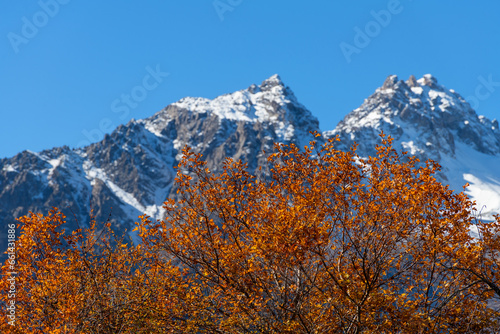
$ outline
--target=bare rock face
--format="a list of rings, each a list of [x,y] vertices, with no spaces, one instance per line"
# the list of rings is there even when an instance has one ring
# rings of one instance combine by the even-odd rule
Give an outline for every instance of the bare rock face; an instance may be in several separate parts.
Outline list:
[[[418,84],[416,79],[414,75],[410,75],[410,76],[407,82],[408,87],[418,87]]]
[[[130,122],[119,127],[101,141],[86,147],[72,150],[67,147],[57,148],[37,153],[25,151],[9,159],[0,159],[0,226],[4,236],[0,238],[0,248],[5,249],[7,240],[6,227],[18,217],[30,212],[45,213],[54,206],[62,210],[68,218],[67,230],[89,224],[91,209],[98,222],[110,220],[117,231],[132,230],[133,224],[144,212],[155,220],[163,217],[162,203],[176,191],[172,188],[176,172],[174,168],[181,158],[181,150],[186,145],[203,154],[211,169],[218,171],[226,157],[243,160],[249,164],[249,169],[254,170],[265,162],[267,156],[262,151],[271,152],[275,142],[303,144],[312,139],[311,131],[319,131],[319,122],[304,106],[299,103],[291,90],[275,75],[258,85],[252,85],[247,89],[224,95],[211,100],[200,98],[185,98],[167,107],[149,118]]]

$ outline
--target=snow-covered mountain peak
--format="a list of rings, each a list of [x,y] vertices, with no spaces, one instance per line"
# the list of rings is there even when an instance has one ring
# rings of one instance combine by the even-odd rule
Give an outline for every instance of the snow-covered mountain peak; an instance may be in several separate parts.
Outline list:
[[[152,117],[143,121],[147,123],[145,127],[150,131],[158,135],[165,134],[164,128],[168,126],[169,122],[178,118],[180,114],[185,114],[184,118],[213,119],[223,126],[228,121],[234,124],[247,123],[273,130],[269,137],[282,142],[288,142],[294,138],[307,140],[311,139],[309,132],[319,130],[318,120],[298,101],[291,89],[284,84],[279,75],[275,74],[262,82],[259,86],[254,84],[245,89],[211,99],[196,97],[186,97],[170,105]]]
[[[394,75],[389,76],[381,87],[376,90],[360,107],[349,113],[329,135],[334,135],[340,133],[353,133],[353,138],[355,133],[370,131],[391,133],[396,139],[405,137],[415,138],[414,143],[421,141],[417,146],[413,145],[409,152],[424,151],[428,152],[430,146],[435,147],[432,157],[439,161],[440,154],[444,153],[454,155],[456,142],[461,142],[485,154],[500,154],[500,133],[497,120],[491,121],[485,117],[477,115],[468,102],[457,93],[437,83],[437,79],[428,74],[417,80],[412,76],[406,81],[400,80]]]
[[[228,119],[238,121],[252,122],[261,121],[272,121],[279,118],[278,113],[282,113],[288,111],[286,106],[292,104],[301,109],[306,109],[297,100],[290,88],[286,87],[279,76],[276,74],[262,82],[261,86],[251,85],[249,88],[232,93],[219,96],[213,99],[202,98],[198,97],[186,97],[172,104],[180,109],[186,109],[192,112],[201,113],[211,113],[215,114],[221,119]]]
[[[393,90],[398,82],[398,76],[396,75],[389,75],[384,82],[381,88],[378,89],[380,90]]]
[[[427,86],[433,88],[433,87],[437,87],[437,79],[433,76],[430,74],[426,74],[420,79],[416,81],[422,86]]]
[[[417,80],[413,75],[406,81],[400,80],[394,75],[389,76],[379,88],[358,108],[349,113],[337,126],[333,131],[324,132],[326,137],[338,135],[341,140],[340,145],[345,149],[355,141],[359,144],[359,154],[363,156],[375,155],[374,145],[380,142],[379,135],[382,131],[394,138],[394,145],[396,149],[405,151],[420,158],[421,161],[432,159],[443,164],[443,171],[440,176],[444,182],[449,184],[455,189],[461,191],[463,185],[468,181],[471,185],[468,192],[487,208],[482,212],[487,215],[500,211],[500,196],[494,197],[489,196],[500,189],[500,177],[496,171],[497,167],[491,165],[491,161],[497,161],[496,165],[500,164],[500,131],[496,120],[492,121],[483,116],[478,116],[469,104],[462,96],[438,83],[437,79],[429,73]],[[483,197],[484,189],[491,189],[490,195]]]
[[[285,88],[285,86],[280,77],[278,74],[275,74],[270,77],[262,82],[260,86],[260,89],[263,90],[269,90],[275,87],[278,87]]]

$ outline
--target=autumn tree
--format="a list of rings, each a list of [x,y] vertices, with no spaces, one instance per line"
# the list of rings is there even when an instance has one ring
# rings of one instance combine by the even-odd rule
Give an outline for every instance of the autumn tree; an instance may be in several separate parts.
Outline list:
[[[448,265],[448,270],[463,272],[467,273],[482,284],[478,287],[486,294],[492,296],[489,300],[490,307],[500,312],[500,216],[496,215],[494,221],[487,221],[478,219],[472,227],[465,243],[466,247],[459,247],[456,251],[448,253],[451,260]]]
[[[17,244],[16,324],[0,323],[1,333],[482,333],[495,332],[498,315],[490,303],[500,283],[498,274],[500,245],[498,235],[499,219],[495,222],[477,222],[473,215],[473,203],[462,193],[456,194],[434,178],[439,166],[432,162],[422,163],[404,153],[399,154],[391,147],[391,139],[383,137],[374,157],[362,158],[356,154],[356,145],[348,152],[336,150],[334,138],[319,146],[313,142],[302,150],[294,145],[276,145],[265,172],[249,173],[245,164],[227,159],[220,174],[211,173],[200,155],[185,148],[176,179],[177,197],[165,202],[166,218],[156,222],[143,215],[136,229],[143,243],[133,245],[114,235],[107,223],[101,228],[91,219],[90,226],[66,234],[63,229],[65,217],[55,209],[47,215],[31,214],[20,219],[21,231]],[[0,301],[5,307],[10,283],[2,278]],[[10,270],[7,262],[2,269],[4,279]]]
[[[96,222],[92,219],[89,227],[66,234],[63,228],[66,218],[55,207],[48,215],[32,214],[20,218],[21,230],[16,249],[15,284],[15,320],[10,324],[6,321],[0,322],[0,333],[149,333],[153,332],[170,333],[180,333],[179,328],[185,328],[185,321],[176,322],[186,311],[181,308],[190,300],[184,296],[186,287],[182,282],[180,270],[172,265],[169,269],[165,263],[160,274],[148,264],[154,255],[146,254],[140,245],[132,245],[115,236],[108,222],[98,228]],[[9,302],[8,293],[11,284],[6,279],[12,270],[7,262],[2,269],[3,278],[0,284],[1,293],[0,300],[4,306]],[[2,319],[7,319],[6,309],[2,306]]]
[[[492,325],[493,313],[486,305],[492,293],[476,288],[481,284],[478,276],[468,270],[450,270],[454,261],[449,255],[461,253],[466,258],[473,242],[469,235],[473,220],[471,213],[472,204],[464,194],[455,194],[435,179],[434,175],[439,167],[431,161],[419,167],[417,159],[399,154],[391,147],[391,140],[384,137],[376,156],[364,159],[356,155],[356,147],[347,152],[336,150],[332,139],[318,149],[313,142],[301,152],[296,146],[276,145],[277,152],[269,157],[270,178],[258,177],[247,172],[245,164],[227,159],[222,174],[212,174],[200,155],[186,149],[178,172],[179,200],[166,201],[167,218],[160,222],[151,222],[144,218],[140,228],[144,243],[153,253],[161,254],[167,262],[173,261],[188,272],[189,284],[208,307],[202,311],[207,325],[220,332],[317,333],[402,333],[479,332]],[[160,257],[157,266],[163,265]]]

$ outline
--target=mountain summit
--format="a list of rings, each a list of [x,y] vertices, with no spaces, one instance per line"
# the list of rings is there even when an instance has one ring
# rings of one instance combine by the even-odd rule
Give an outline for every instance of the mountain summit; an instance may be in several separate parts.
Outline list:
[[[12,158],[0,160],[0,224],[4,228],[16,218],[29,212],[46,212],[53,206],[60,208],[68,217],[70,229],[89,222],[90,209],[94,210],[97,221],[106,221],[110,213],[112,222],[117,230],[131,229],[138,216],[145,213],[155,219],[163,218],[162,203],[176,191],[172,188],[175,175],[174,169],[181,157],[181,150],[186,145],[203,154],[212,170],[219,170],[226,157],[243,160],[248,163],[250,171],[265,163],[266,157],[262,151],[271,151],[275,142],[292,143],[302,145],[312,139],[311,131],[319,131],[319,121],[297,99],[291,90],[281,80],[278,75],[274,75],[260,84],[212,99],[187,97],[170,105],[148,118],[141,120],[132,120],[128,124],[120,126],[100,142],[79,149],[57,148],[37,153],[28,151],[20,153]]]
[[[478,116],[465,99],[454,91],[439,84],[437,79],[429,73],[417,80],[413,75],[406,81],[400,80],[394,75],[389,76],[382,85],[358,108],[349,113],[337,126],[334,130],[325,132],[325,137],[339,136],[341,148],[346,149],[355,141],[359,144],[359,154],[366,156],[375,154],[374,146],[380,141],[379,135],[381,131],[394,138],[395,149],[406,151],[422,160],[432,159],[440,163],[444,169],[439,175],[444,183],[450,184],[453,189],[461,191],[464,184],[468,182],[471,186],[465,191],[478,202],[478,209],[484,218],[491,219],[493,213],[500,213],[500,172],[497,167],[500,163],[500,131],[496,120],[492,121],[483,116]]]
[[[285,86],[278,75],[274,75],[262,82],[261,86],[253,85],[246,89],[217,97],[213,99],[186,97],[172,104],[152,117],[143,121],[144,126],[153,133],[159,134],[172,120],[180,115],[189,116],[188,119],[179,121],[184,124],[192,124],[190,116],[199,119],[216,119],[222,128],[235,126],[237,124],[245,124],[259,133],[257,140],[249,140],[247,144],[252,145],[256,144],[271,148],[274,141],[285,142],[296,142],[312,137],[309,132],[319,130],[319,124],[317,120],[297,99],[289,87]],[[207,129],[197,127],[196,133],[190,129],[187,134],[177,139],[178,145],[191,144],[194,138],[197,145],[210,145],[213,141],[212,137],[206,138]]]
[[[462,143],[480,152],[490,155],[500,154],[500,133],[497,120],[491,121],[482,116],[478,116],[468,103],[459,94],[440,85],[432,75],[428,74],[417,80],[412,76],[406,81],[400,80],[394,75],[387,78],[382,86],[359,107],[347,115],[334,130],[327,133],[329,136],[338,134],[344,137],[351,138],[362,144],[364,140],[358,136],[368,136],[367,131],[378,133],[382,131],[392,136],[407,150],[412,154],[423,153],[431,158],[438,160],[442,154],[455,155],[456,145]]]

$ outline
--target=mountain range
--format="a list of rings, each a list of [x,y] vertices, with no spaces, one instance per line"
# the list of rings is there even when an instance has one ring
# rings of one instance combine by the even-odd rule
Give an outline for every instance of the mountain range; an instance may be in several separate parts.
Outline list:
[[[88,224],[91,210],[99,222],[109,220],[117,231],[131,231],[138,216],[145,213],[155,219],[163,218],[162,202],[175,193],[174,180],[176,172],[174,168],[181,158],[181,150],[186,145],[203,154],[211,170],[218,171],[226,157],[246,161],[251,172],[263,165],[275,142],[290,143],[302,146],[314,139],[321,141],[336,136],[340,137],[339,148],[348,150],[354,142],[358,143],[358,154],[362,156],[373,155],[381,131],[394,138],[394,147],[417,156],[421,161],[432,159],[443,165],[438,177],[457,191],[462,191],[465,183],[471,184],[465,191],[476,203],[477,212],[484,219],[493,219],[493,215],[500,212],[500,148],[500,133],[498,122],[476,114],[464,98],[454,91],[441,86],[433,76],[427,74],[418,80],[413,76],[405,81],[392,74],[359,108],[352,111],[332,130],[321,132],[317,118],[298,101],[291,89],[284,84],[277,74],[257,85],[212,99],[187,97],[166,107],[149,118],[131,121],[118,127],[101,141],[82,148],[59,147],[39,152],[24,151],[12,157],[0,159],[0,247],[5,250],[7,238],[7,225],[30,211],[46,213],[53,206],[60,208],[67,216],[69,230]],[[316,138],[312,135],[315,130],[323,136]]]

